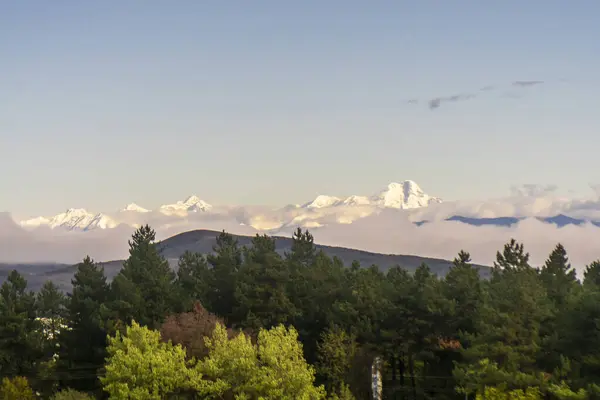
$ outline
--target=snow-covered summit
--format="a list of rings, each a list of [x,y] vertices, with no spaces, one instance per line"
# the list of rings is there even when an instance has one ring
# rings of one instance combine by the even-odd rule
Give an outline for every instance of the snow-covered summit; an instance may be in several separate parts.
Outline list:
[[[425,207],[433,203],[440,203],[443,201],[439,198],[430,196],[424,193],[417,183],[411,180],[406,180],[399,183],[393,182],[387,185],[388,186],[370,199],[372,203],[385,208],[410,209]]]
[[[319,195],[313,200],[302,205],[292,204],[275,210],[263,207],[220,207],[216,208],[194,195],[174,203],[160,206],[153,212],[134,203],[130,203],[124,208],[107,214],[99,213],[91,213],[82,208],[72,208],[54,216],[43,216],[22,221],[20,225],[25,228],[34,228],[45,226],[53,229],[59,227],[70,230],[85,230],[114,228],[120,224],[136,227],[146,223],[162,227],[187,223],[187,217],[194,213],[198,214],[192,218],[196,224],[201,222],[204,212],[209,219],[218,216],[249,225],[259,230],[270,230],[282,227],[300,225],[311,228],[334,223],[342,223],[347,224],[383,209],[415,209],[442,202],[440,198],[429,196],[413,181],[407,180],[398,183],[392,182],[372,196],[356,195],[345,197]]]
[[[341,199],[337,197],[324,195],[319,195],[312,201],[303,205],[304,208],[315,208],[315,209],[333,206],[339,203]]]
[[[82,208],[69,208],[64,212],[51,217],[38,217],[21,222],[21,226],[28,227],[48,226],[52,229],[59,228],[64,228],[68,230],[82,230],[86,231],[98,228],[102,229],[113,228],[119,224],[111,218],[101,213],[91,213]]]
[[[150,212],[151,211],[140,206],[135,203],[131,203],[129,204],[120,211],[125,212],[129,211],[144,213]]]
[[[202,212],[209,211],[213,206],[200,199],[198,196],[193,195],[182,201],[178,201],[173,204],[162,205],[159,209],[161,213],[168,215],[185,213],[190,212]]]
[[[406,180],[399,183],[393,182],[389,184],[377,194],[370,196],[363,196],[353,195],[343,199],[338,197],[322,195],[317,196],[313,201],[303,205],[304,208],[322,208],[340,206],[373,206],[385,208],[410,209],[425,207],[434,203],[442,203],[441,199],[427,195],[414,181]]]

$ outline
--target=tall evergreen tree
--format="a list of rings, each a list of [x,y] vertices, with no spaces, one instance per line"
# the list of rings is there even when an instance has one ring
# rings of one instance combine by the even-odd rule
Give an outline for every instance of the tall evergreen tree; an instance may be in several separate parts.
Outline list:
[[[529,253],[524,251],[524,246],[522,243],[518,243],[515,239],[511,239],[504,247],[502,253],[497,252],[496,259],[494,263],[494,271],[498,273],[498,270],[516,270],[523,269],[527,270],[531,268],[529,264]]]
[[[38,317],[42,318],[46,321],[44,323],[48,336],[53,344],[58,338],[61,326],[65,321],[67,300],[65,296],[55,284],[51,281],[46,281],[36,296],[36,306]]]
[[[114,302],[113,306],[120,320],[127,323],[134,319],[142,325],[147,326],[153,329],[160,327],[166,316],[177,309],[179,297],[175,283],[176,275],[169,265],[167,260],[161,255],[155,242],[155,232],[146,224],[135,231],[129,243],[129,258],[124,262],[123,267],[114,279],[111,285],[111,292]]]
[[[290,272],[281,256],[275,250],[275,240],[265,235],[257,235],[253,238],[251,248],[246,249],[245,260],[237,276],[235,294],[236,306],[234,310],[236,321],[241,323],[244,327],[256,329],[263,328],[270,328],[279,324],[287,324],[296,316],[297,310],[288,295],[287,290],[290,277]]]
[[[552,252],[540,271],[540,277],[547,291],[549,298],[554,302],[557,307],[561,307],[567,302],[568,298],[578,286],[575,268],[574,270],[569,262],[565,248],[559,243]]]
[[[292,264],[297,266],[306,267],[313,264],[317,255],[317,252],[313,237],[307,230],[305,231],[298,227],[294,233],[292,239],[291,251],[285,254],[286,260]]]
[[[474,367],[486,359],[497,364],[500,369],[515,377],[518,373],[533,376],[539,372],[536,364],[540,355],[542,340],[540,333],[541,325],[551,314],[550,304],[547,298],[545,289],[536,270],[529,265],[529,254],[524,251],[523,245],[511,240],[504,248],[503,253],[498,253],[493,276],[487,284],[485,303],[481,308],[476,324],[476,334],[466,334],[464,340],[469,344],[462,352],[463,359]],[[505,382],[511,387],[518,387],[519,382]]]
[[[187,251],[179,258],[177,276],[177,281],[181,294],[184,311],[190,311],[197,300],[205,307],[212,308],[210,302],[210,289],[213,283],[213,271],[209,268],[205,256],[202,254]]]
[[[27,280],[15,270],[9,273],[6,280],[0,288],[0,376],[8,377],[23,376],[32,376],[36,370],[37,366],[43,355],[43,345],[42,326],[36,318],[35,299],[33,292],[27,290]]]
[[[584,271],[584,286],[591,288],[600,289],[600,260],[597,260],[588,265],[587,265]]]
[[[109,288],[107,284],[104,269],[95,264],[93,260],[88,256],[79,264],[72,280],[72,290],[67,299],[66,321],[67,328],[59,331],[59,355],[57,368],[62,386],[86,391],[98,389],[99,383],[95,375],[104,363],[107,332],[106,325],[106,317],[103,308],[108,299]]]
[[[230,234],[223,231],[216,239],[216,243],[213,247],[213,253],[207,256],[208,263],[212,266],[214,280],[210,298],[210,311],[230,322],[236,302],[235,296],[236,280],[237,274],[242,264],[242,252],[236,239]]]

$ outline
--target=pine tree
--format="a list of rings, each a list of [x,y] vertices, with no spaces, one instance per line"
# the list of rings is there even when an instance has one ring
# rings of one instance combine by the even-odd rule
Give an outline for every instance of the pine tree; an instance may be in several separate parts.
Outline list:
[[[578,286],[578,282],[576,276],[576,272],[570,265],[565,248],[559,243],[552,252],[540,271],[540,277],[548,293],[549,298],[559,307],[565,304],[569,296]]]
[[[62,387],[72,387],[76,389],[85,391],[98,389],[99,383],[95,376],[98,370],[104,363],[107,331],[106,326],[106,316],[103,310],[104,305],[108,298],[108,289],[104,269],[95,264],[93,260],[88,256],[79,264],[72,280],[72,290],[67,299],[66,321],[67,328],[59,330],[59,355],[57,368]]]
[[[44,324],[46,328],[49,339],[53,343],[57,340],[61,325],[62,325],[66,316],[66,306],[67,300],[65,296],[55,284],[51,281],[46,281],[36,296],[36,305],[38,316],[44,320]]]
[[[584,273],[584,285],[589,288],[600,289],[600,260],[597,260],[586,266]]]
[[[36,370],[37,362],[43,355],[43,346],[42,326],[36,318],[35,301],[35,296],[32,291],[27,291],[27,281],[14,269],[0,288],[0,376],[11,377],[20,375],[27,376],[32,376]]]
[[[233,236],[223,231],[216,239],[216,243],[213,247],[213,254],[207,255],[207,261],[211,265],[214,279],[213,286],[210,297],[210,311],[225,319],[229,323],[236,303],[235,297],[236,277],[242,263],[242,253],[237,241]]]
[[[141,325],[153,328],[159,328],[166,316],[177,309],[178,295],[175,279],[176,275],[169,265],[167,260],[160,254],[155,242],[155,231],[146,225],[135,231],[129,243],[129,258],[125,261],[121,270],[114,279],[111,285],[111,293],[114,301],[113,307],[120,320],[128,324],[134,317]]]
[[[297,228],[296,232],[293,234],[292,241],[291,251],[285,255],[287,261],[294,265],[302,267],[306,267],[314,263],[317,253],[316,247],[314,243],[314,238],[307,230],[303,232],[301,228]]]
[[[190,311],[195,301],[199,301],[204,307],[212,308],[210,304],[210,289],[214,281],[212,271],[208,266],[205,256],[199,253],[194,253],[187,251],[179,258],[177,276],[177,284],[181,292],[183,311]]]
[[[256,329],[261,328],[270,328],[281,323],[289,323],[298,313],[287,292],[290,276],[289,270],[281,257],[275,250],[275,240],[265,235],[257,235],[252,241],[252,247],[246,250],[245,260],[237,276],[235,294],[236,306],[234,310],[236,321],[241,323],[244,327]]]
[[[494,269],[496,273],[499,269],[507,271],[511,270],[528,269],[530,268],[529,261],[529,253],[524,251],[524,246],[522,243],[518,243],[515,239],[511,239],[509,243],[505,244],[502,253],[497,252],[496,259],[494,263]]]

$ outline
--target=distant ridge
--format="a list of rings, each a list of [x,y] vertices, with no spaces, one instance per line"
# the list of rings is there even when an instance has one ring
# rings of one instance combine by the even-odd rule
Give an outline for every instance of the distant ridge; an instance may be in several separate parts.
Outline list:
[[[338,257],[348,268],[353,261],[358,261],[364,268],[375,264],[383,271],[398,265],[413,273],[422,263],[427,264],[433,273],[444,276],[452,265],[452,262],[448,260],[408,255],[382,254],[341,247],[318,245],[315,246],[331,257]],[[71,279],[76,269],[76,265],[43,263],[37,264],[0,264],[0,283],[4,281],[10,271],[15,269],[24,275],[28,282],[30,289],[37,291],[47,279],[57,284],[63,291],[69,291],[71,287]],[[172,267],[176,268],[178,258],[186,251],[198,252],[205,254],[211,253],[220,232],[208,230],[194,230],[175,235],[158,243],[159,248],[163,256],[168,259]],[[99,262],[104,267],[107,277],[110,281],[122,267],[123,260]],[[288,237],[274,236],[276,244],[276,251],[281,254],[291,249],[292,239]],[[240,246],[247,246],[251,244],[252,236],[232,235],[238,242]],[[479,265],[482,277],[489,277],[490,267]]]
[[[560,228],[570,225],[574,225],[578,226],[587,223],[600,227],[600,221],[580,219],[570,217],[563,214],[550,217],[507,217],[485,218],[467,217],[458,215],[446,218],[445,221],[454,221],[463,223],[474,226],[511,226],[529,218],[534,218],[539,221],[544,223],[553,224]],[[420,226],[431,222],[427,220],[413,222],[415,225]]]

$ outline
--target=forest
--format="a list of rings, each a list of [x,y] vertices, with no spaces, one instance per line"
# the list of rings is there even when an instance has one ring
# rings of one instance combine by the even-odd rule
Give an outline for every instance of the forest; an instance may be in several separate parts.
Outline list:
[[[0,289],[0,400],[38,398],[59,400],[76,399],[371,399],[371,367],[375,359],[381,359],[383,399],[600,399],[600,261],[591,262],[579,280],[563,246],[558,243],[542,266],[531,265],[524,245],[512,239],[497,253],[490,278],[483,279],[466,251],[459,252],[446,276],[435,276],[424,263],[413,274],[398,266],[383,272],[376,266],[347,265],[316,250],[312,234],[299,228],[295,233],[291,250],[282,255],[276,252],[273,238],[256,234],[250,246],[240,246],[230,234],[222,231],[211,254],[184,253],[174,270],[159,252],[153,229],[146,225],[136,230],[129,242],[129,256],[118,275],[109,283],[101,266],[88,257],[76,266],[71,293],[62,293],[50,280],[36,293],[28,290],[26,277],[13,270]]]

